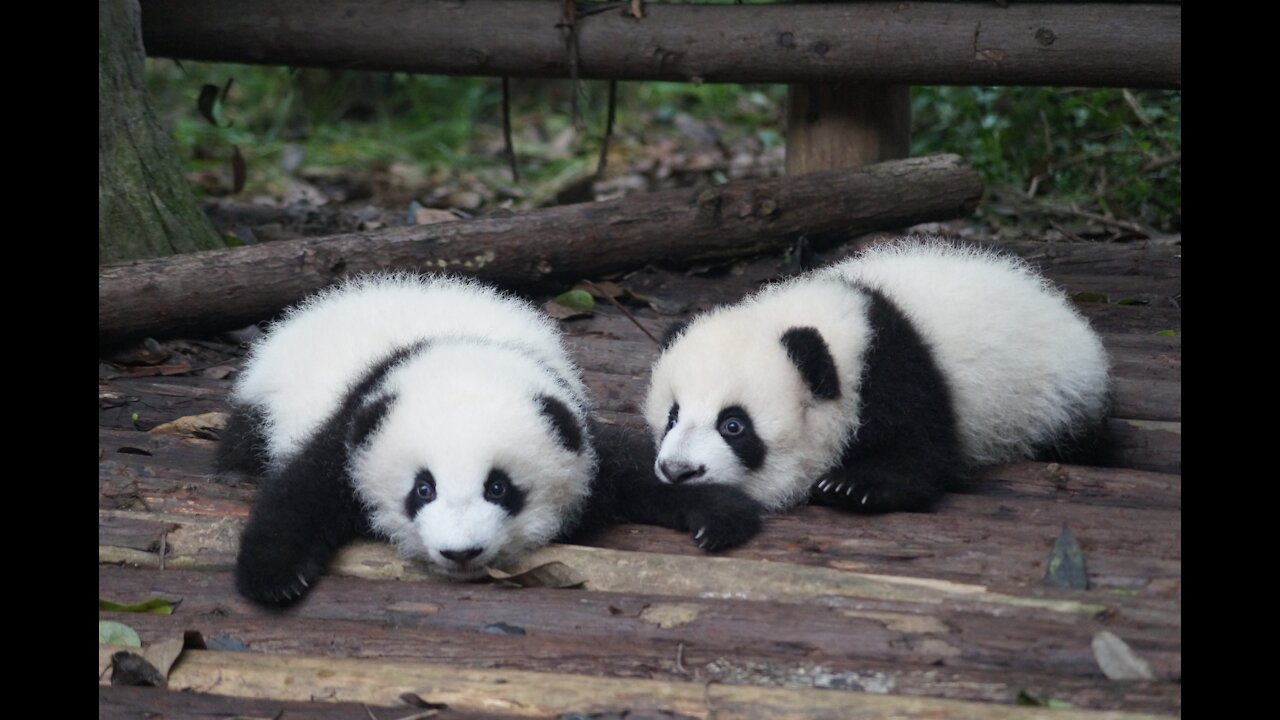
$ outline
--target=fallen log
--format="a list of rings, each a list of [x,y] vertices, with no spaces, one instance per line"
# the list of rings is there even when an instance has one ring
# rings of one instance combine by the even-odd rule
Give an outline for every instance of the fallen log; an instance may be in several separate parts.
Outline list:
[[[818,244],[842,240],[860,233],[970,213],[983,189],[975,170],[956,155],[939,155],[801,176],[738,182],[712,188],[672,190],[605,202],[564,206],[514,215],[317,238],[308,238],[100,266],[99,284],[99,344],[141,337],[236,327],[265,318],[315,290],[349,274],[382,269],[425,269],[456,272],[515,287],[541,287],[658,262],[689,262],[747,255],[784,247],[801,235]]]
[[[711,82],[878,82],[904,84],[1070,85],[1181,88],[1181,8],[1177,5],[1127,4],[1017,3],[1001,8],[988,3],[890,2],[749,5],[649,4],[641,21],[619,10],[578,15],[574,57],[565,51],[560,0],[469,0],[465,2],[397,0],[369,3],[336,0],[142,0],[143,36],[151,56],[230,62],[461,75],[570,78],[572,64],[579,78]]]

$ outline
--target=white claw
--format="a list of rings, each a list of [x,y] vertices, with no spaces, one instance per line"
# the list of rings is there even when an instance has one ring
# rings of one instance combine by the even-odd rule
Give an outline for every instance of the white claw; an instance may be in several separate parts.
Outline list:
[[[694,536],[695,541],[700,539],[704,535],[706,531],[706,526],[700,528]]]
[[[305,587],[309,587],[309,584],[302,574],[297,574],[297,578],[301,584]]]
[[[861,504],[865,505],[867,502],[869,496],[869,492],[868,494],[864,495],[861,501]]]
[[[819,483],[819,491],[826,492],[832,481],[830,479],[826,479]]]
[[[851,484],[850,484],[848,488],[845,492],[846,496],[850,496],[855,488],[855,485]]]

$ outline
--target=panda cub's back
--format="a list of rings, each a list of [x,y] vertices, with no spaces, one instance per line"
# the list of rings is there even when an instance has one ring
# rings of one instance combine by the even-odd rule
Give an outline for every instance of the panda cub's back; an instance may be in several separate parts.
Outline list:
[[[880,291],[910,319],[934,354],[951,390],[961,439],[969,459],[979,465],[994,464],[1029,455],[1071,432],[1073,428],[1094,425],[1106,414],[1108,361],[1100,340],[1066,298],[1020,260],[979,249],[920,241],[881,246],[823,271]]]

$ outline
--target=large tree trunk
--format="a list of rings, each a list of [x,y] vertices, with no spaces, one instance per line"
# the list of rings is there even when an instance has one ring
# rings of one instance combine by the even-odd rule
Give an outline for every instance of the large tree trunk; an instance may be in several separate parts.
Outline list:
[[[223,243],[200,210],[183,174],[173,144],[151,109],[144,85],[143,56],[138,0],[99,0],[99,261],[106,262],[224,247]]]

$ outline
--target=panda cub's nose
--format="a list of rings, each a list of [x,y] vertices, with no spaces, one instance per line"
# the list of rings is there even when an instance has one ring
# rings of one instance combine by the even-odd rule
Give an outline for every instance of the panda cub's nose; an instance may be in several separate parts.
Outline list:
[[[447,559],[452,561],[460,565],[464,565],[469,561],[474,559],[483,553],[483,548],[476,547],[462,550],[441,550],[440,554]]]
[[[703,464],[695,467],[691,464],[679,461],[662,461],[659,466],[667,481],[673,483],[682,483],[700,477],[705,474],[706,468]]]

